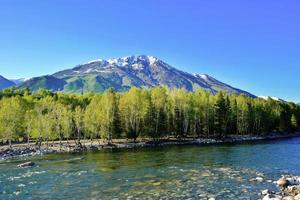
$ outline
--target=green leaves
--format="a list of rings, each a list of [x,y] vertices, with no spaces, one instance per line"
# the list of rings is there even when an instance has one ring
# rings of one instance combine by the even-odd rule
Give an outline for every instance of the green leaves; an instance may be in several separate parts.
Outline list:
[[[0,134],[3,140],[8,140],[11,145],[11,140],[16,139],[18,139],[21,135],[21,134],[24,129],[23,119],[24,121],[25,108],[24,110],[25,105],[23,99],[20,97],[14,97],[10,98],[5,98],[0,101]]]
[[[285,103],[272,100],[255,99],[249,98],[243,95],[239,96],[229,95],[223,92],[213,95],[203,90],[192,93],[181,89],[171,90],[161,87],[146,90],[138,88],[132,88],[128,92],[118,93],[112,89],[100,94],[79,95],[54,93],[43,89],[32,94],[27,90],[6,90],[0,100],[0,138],[5,142],[33,139],[41,141],[72,139],[88,138],[93,139],[101,138],[110,143],[112,139],[125,137],[130,139],[145,138],[158,139],[170,137],[223,137],[236,134],[241,135],[245,134],[258,135],[267,134],[274,131],[286,132],[299,130],[300,120],[300,106],[292,103]]]

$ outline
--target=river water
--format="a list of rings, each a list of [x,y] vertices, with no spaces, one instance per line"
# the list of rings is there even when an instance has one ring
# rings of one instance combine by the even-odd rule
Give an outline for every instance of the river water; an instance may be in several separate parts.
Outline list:
[[[227,145],[193,146],[194,145],[120,150],[109,150],[98,152],[63,154],[51,154],[24,159],[14,159],[0,162],[0,199],[86,199],[206,199],[210,198],[221,199],[259,199],[258,193],[262,190],[268,188],[277,190],[272,181],[277,180],[281,174],[300,175],[300,138],[287,139],[243,144]],[[16,166],[26,160],[35,161],[36,167],[21,169]]]

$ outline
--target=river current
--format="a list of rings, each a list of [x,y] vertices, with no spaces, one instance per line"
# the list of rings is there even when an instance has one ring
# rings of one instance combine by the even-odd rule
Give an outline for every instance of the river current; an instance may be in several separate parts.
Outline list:
[[[293,138],[243,144],[199,146],[194,145],[131,149],[108,150],[96,152],[53,154],[0,161],[0,199],[81,199],[176,199],[207,199],[211,198],[220,199],[259,199],[258,193],[265,188],[277,190],[273,182],[283,174],[300,175],[300,138]],[[29,160],[35,162],[35,167],[21,169],[16,165]]]

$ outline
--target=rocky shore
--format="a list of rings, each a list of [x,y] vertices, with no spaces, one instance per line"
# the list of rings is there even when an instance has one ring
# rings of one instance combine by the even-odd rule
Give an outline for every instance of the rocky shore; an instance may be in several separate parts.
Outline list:
[[[279,192],[277,192],[271,191],[267,189],[262,191],[261,194],[262,200],[300,200],[300,176],[283,175],[277,182],[273,183],[276,184],[279,189]]]
[[[72,152],[76,152],[94,150],[112,149],[125,148],[134,148],[153,147],[157,146],[180,145],[202,145],[225,144],[237,143],[250,142],[254,142],[258,141],[269,140],[293,137],[299,137],[300,133],[286,134],[282,135],[282,134],[275,133],[267,136],[249,136],[245,135],[241,136],[229,136],[224,139],[219,139],[189,138],[179,139],[173,138],[158,140],[145,140],[134,142],[126,140],[117,140],[112,144],[107,144],[103,141],[97,140],[92,141],[88,140],[81,140],[80,145],[75,141],[65,141],[61,142],[57,141],[48,143],[44,142],[39,148],[35,143],[23,144],[14,144],[12,148],[9,148],[9,146],[0,146],[0,160],[5,159],[17,157],[29,156],[40,155],[50,153]]]

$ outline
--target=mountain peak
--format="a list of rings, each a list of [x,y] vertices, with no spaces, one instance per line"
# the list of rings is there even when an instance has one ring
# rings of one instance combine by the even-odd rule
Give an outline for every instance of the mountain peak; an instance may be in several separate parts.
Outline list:
[[[110,59],[108,61],[109,64],[114,65],[121,67],[129,66],[133,66],[133,68],[138,68],[142,65],[148,64],[148,65],[152,65],[158,61],[159,59],[153,56],[141,55],[135,55],[133,56],[128,56],[120,58],[116,58]],[[141,65],[139,65],[140,63]]]
[[[106,64],[107,61],[103,59],[95,59],[97,60],[92,60],[86,63],[87,64],[100,63],[105,62]]]
[[[27,81],[17,86],[21,88],[26,86],[35,90],[40,86],[55,90],[67,92],[81,93],[82,91],[91,92],[101,92],[111,87],[116,89],[118,91],[125,91],[132,87],[147,88],[161,86],[165,86],[171,88],[182,88],[189,91],[195,91],[199,89],[203,89],[212,93],[216,93],[221,90],[227,91],[228,93],[235,94],[244,94],[248,96],[255,97],[254,95],[221,82],[206,74],[200,74],[194,75],[177,69],[156,57],[149,55],[134,55],[124,57],[108,59],[107,60],[101,59],[93,60],[75,67],[71,69],[67,69],[56,73],[49,77]],[[54,88],[51,84],[52,82],[56,83]]]

